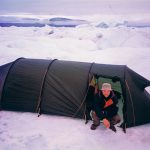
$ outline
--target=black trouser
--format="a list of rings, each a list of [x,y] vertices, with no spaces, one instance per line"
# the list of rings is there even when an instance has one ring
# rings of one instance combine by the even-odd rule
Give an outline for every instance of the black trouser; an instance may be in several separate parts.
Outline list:
[[[121,120],[120,116],[118,114],[110,118],[105,118],[108,119],[110,121],[110,125],[114,125],[120,122]],[[93,124],[97,125],[96,126],[100,125],[100,118],[97,116],[95,111],[91,111],[91,115],[93,122]]]

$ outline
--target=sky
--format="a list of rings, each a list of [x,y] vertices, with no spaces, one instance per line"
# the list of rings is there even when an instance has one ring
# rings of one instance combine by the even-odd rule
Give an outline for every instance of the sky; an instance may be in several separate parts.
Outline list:
[[[123,0],[59,0],[55,1],[51,0],[7,0],[1,0],[0,3],[1,3],[0,8],[0,14],[11,13],[23,13],[42,14],[47,14],[54,15],[52,14],[64,15],[68,15],[66,14],[73,15],[82,15],[101,14],[116,14],[116,15],[120,14],[124,15],[129,14],[133,14],[150,13],[150,0]]]

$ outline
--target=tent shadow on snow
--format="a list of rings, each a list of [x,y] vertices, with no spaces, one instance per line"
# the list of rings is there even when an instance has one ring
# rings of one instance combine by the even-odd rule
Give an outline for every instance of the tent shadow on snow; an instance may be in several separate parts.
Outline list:
[[[89,63],[69,61],[55,60],[30,59],[20,58],[12,62],[4,65],[0,67],[0,109],[3,110],[19,111],[32,112],[36,112],[46,114],[62,115],[71,117],[84,118],[88,117],[88,102],[86,98],[88,94],[88,85],[89,81],[93,75],[97,75],[101,80],[109,79],[115,86],[115,82],[119,83],[121,89],[122,97],[123,101],[121,112],[122,110],[123,118],[122,127],[130,127],[150,123],[150,95],[145,91],[145,87],[150,86],[150,81],[133,71],[124,65],[113,65],[103,64]],[[116,77],[119,80],[114,81]]]

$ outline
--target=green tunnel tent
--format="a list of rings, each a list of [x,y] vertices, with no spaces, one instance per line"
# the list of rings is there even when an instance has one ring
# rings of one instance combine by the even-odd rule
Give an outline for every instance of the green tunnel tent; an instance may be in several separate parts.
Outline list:
[[[120,83],[123,97],[123,124],[129,127],[150,123],[150,95],[145,91],[145,87],[150,86],[150,81],[149,81],[124,65],[115,65],[101,64],[80,62],[68,61],[57,60],[53,60],[31,59],[20,58],[12,62],[4,65],[0,67],[0,109],[3,110],[17,111],[34,112],[39,112],[45,114],[61,115],[65,116],[83,118],[85,114],[87,106],[86,96],[88,92],[88,85],[90,78],[94,75],[112,80],[116,77],[118,78]]]

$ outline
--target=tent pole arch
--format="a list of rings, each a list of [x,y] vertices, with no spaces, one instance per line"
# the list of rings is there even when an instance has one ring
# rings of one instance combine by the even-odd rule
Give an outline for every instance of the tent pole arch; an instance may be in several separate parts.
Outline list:
[[[135,112],[133,102],[132,96],[130,90],[129,86],[127,81],[125,79],[125,84],[127,88],[127,90],[129,94],[129,98],[131,102],[132,110],[133,122],[133,126],[135,126]]]
[[[124,67],[123,80],[120,80],[121,88],[122,88],[122,92],[123,100],[122,101],[123,105],[122,109],[123,115],[123,121],[121,125],[120,126],[123,130],[125,134],[126,132],[126,120],[127,116],[126,109],[126,86],[124,85],[125,83],[125,74],[127,66],[125,65]]]
[[[87,89],[85,93],[85,95],[79,107],[75,113],[74,113],[72,117],[75,117],[78,113],[85,102],[86,98],[89,88],[90,75],[92,68],[94,64],[94,63],[95,62],[91,63],[88,74],[88,75],[87,79],[88,77],[87,84]],[[85,106],[83,114],[83,118],[85,116],[86,106]]]
[[[12,63],[9,68],[8,67],[7,73],[4,79],[4,84],[2,86],[2,90],[0,96],[0,111],[1,109],[2,105],[1,107],[1,102],[3,99],[3,90],[5,86],[6,82],[5,82],[7,79],[10,72],[15,64],[16,63],[22,59],[26,59],[22,57],[19,58],[12,62]]]
[[[55,59],[51,61],[48,66],[46,70],[45,69],[45,74],[44,74],[42,82],[40,91],[38,100],[37,104],[36,111],[38,114],[39,117],[41,113],[40,110],[40,106],[42,101],[41,96],[42,98],[43,89],[45,82],[45,78],[46,80],[47,73],[51,66],[54,62],[55,61],[58,59]]]
[[[150,112],[150,103],[149,98],[144,91],[145,87],[149,86],[150,85],[150,81],[143,77],[139,74],[138,74],[134,71],[127,67],[125,69],[125,83],[124,83],[126,90],[126,123],[127,127],[130,127],[143,124],[144,123],[148,123],[150,122],[150,118],[149,115],[145,115],[145,113],[149,114]]]

